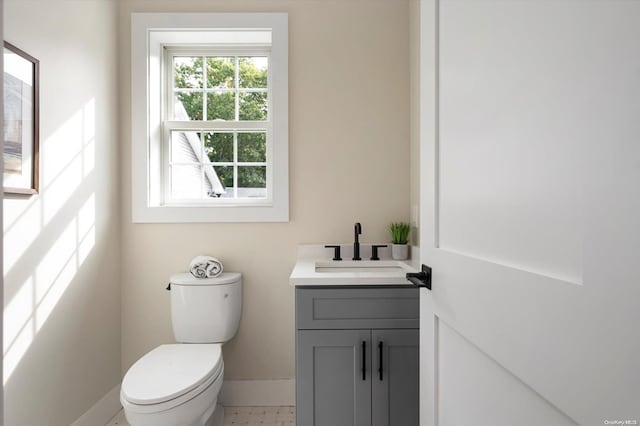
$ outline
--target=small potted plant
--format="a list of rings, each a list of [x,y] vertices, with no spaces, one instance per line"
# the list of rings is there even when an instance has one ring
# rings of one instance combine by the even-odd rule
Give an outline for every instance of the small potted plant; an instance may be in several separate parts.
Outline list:
[[[408,246],[407,244],[409,239],[410,227],[409,223],[398,222],[400,223],[391,223],[390,228],[392,236],[392,258],[396,260],[404,260],[408,259]]]

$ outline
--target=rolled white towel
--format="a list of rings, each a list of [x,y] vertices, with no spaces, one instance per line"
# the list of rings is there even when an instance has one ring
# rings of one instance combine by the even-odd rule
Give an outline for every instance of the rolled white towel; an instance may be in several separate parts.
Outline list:
[[[223,266],[221,262],[217,259],[213,257],[209,256],[196,256],[191,262],[189,268],[190,273],[197,278],[213,278],[219,276],[223,271]]]

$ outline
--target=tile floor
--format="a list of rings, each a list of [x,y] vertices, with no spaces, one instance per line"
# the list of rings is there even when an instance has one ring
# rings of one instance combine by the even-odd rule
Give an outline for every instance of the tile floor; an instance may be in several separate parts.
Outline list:
[[[121,411],[113,417],[105,426],[129,426],[129,425],[126,420],[123,410],[119,410]]]
[[[287,406],[281,406],[279,407],[225,407],[224,426],[295,426],[295,407]],[[105,426],[129,426],[122,410]]]
[[[225,407],[224,425],[261,426],[295,426],[295,407]]]

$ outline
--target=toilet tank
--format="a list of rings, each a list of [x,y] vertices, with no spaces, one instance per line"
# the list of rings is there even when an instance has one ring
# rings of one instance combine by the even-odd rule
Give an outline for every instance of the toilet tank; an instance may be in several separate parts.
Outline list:
[[[170,278],[172,325],[176,341],[180,343],[223,343],[231,339],[237,331],[239,324],[241,312],[242,290],[242,277],[240,273],[226,272],[215,278],[196,278],[188,273],[176,274]]]

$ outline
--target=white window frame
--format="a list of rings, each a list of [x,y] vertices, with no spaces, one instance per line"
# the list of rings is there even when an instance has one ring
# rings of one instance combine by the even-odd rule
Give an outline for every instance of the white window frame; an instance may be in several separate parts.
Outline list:
[[[136,223],[167,222],[287,222],[289,218],[288,155],[288,17],[286,13],[222,13],[188,14],[134,13],[132,17],[131,83],[132,155],[132,220]],[[262,129],[267,131],[267,198],[192,200],[184,202],[165,202],[167,154],[167,128],[163,128],[163,118],[168,117],[167,112],[162,110],[163,104],[171,108],[171,102],[161,102],[171,94],[163,81],[173,81],[162,77],[166,69],[164,49],[169,45],[173,49],[182,46],[210,51],[214,49],[224,50],[219,41],[223,35],[240,29],[249,33],[270,31],[271,41],[269,50],[268,120],[264,122],[216,122],[216,128],[227,126],[231,129],[242,130]],[[195,122],[191,124],[181,122],[185,130],[208,130],[202,123]],[[256,53],[267,51],[256,46],[256,42],[248,42]]]

